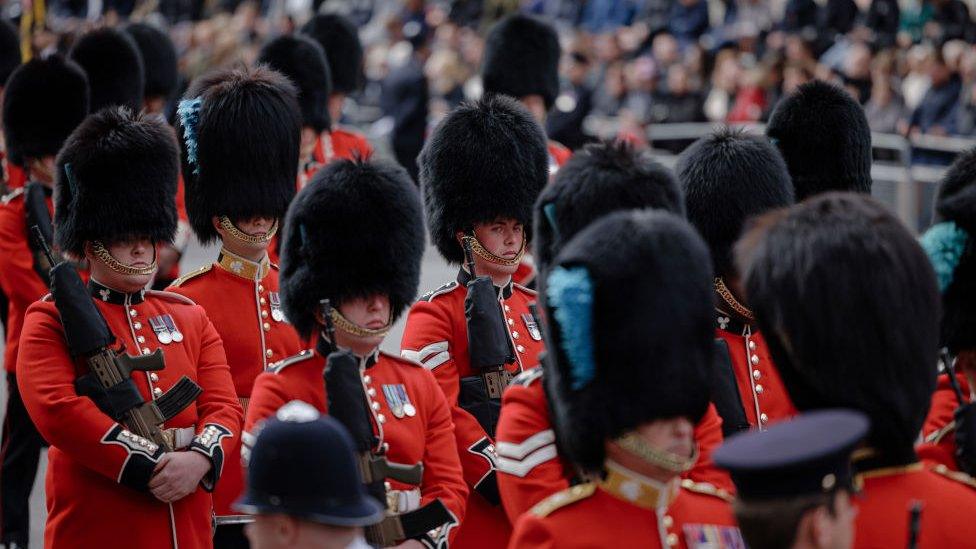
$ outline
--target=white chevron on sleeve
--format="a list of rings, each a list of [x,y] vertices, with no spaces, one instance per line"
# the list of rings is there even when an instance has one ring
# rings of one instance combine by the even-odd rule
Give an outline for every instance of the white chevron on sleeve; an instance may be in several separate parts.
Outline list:
[[[447,341],[439,341],[426,346],[417,351],[407,349],[401,350],[401,356],[406,359],[420,364],[430,370],[435,368],[450,360],[451,356],[448,350],[449,345]]]
[[[555,443],[555,435],[553,429],[548,429],[530,436],[521,443],[515,443],[499,441],[496,442],[496,451],[498,455],[511,459],[522,460],[529,454],[544,446]]]
[[[539,449],[524,459],[520,460],[512,459],[498,455],[496,466],[499,471],[504,473],[523,478],[537,466],[557,457],[558,453],[555,444],[549,444]]]

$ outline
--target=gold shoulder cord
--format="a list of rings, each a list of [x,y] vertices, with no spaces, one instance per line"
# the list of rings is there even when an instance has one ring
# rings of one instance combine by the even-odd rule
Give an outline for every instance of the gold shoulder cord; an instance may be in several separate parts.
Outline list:
[[[258,244],[267,243],[273,239],[278,229],[279,224],[277,218],[274,222],[270,230],[263,236],[253,236],[245,233],[235,226],[227,216],[220,216],[219,221],[220,226],[235,238],[245,243]]]
[[[732,294],[721,277],[716,277],[714,280],[714,289],[727,305],[728,305],[738,314],[747,320],[751,321],[755,320],[752,311],[740,303]]]
[[[140,268],[131,267],[123,264],[113,257],[100,241],[92,241],[92,250],[95,256],[108,267],[112,270],[120,274],[127,275],[152,275],[157,269],[157,263],[154,250],[153,260],[150,265]]]

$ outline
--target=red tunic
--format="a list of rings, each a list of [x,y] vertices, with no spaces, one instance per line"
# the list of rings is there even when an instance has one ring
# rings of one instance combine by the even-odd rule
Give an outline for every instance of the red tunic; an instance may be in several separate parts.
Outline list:
[[[960,404],[949,382],[948,374],[939,375],[937,389],[933,394],[930,410],[922,429],[923,440],[916,450],[921,460],[930,466],[942,465],[953,471],[960,471],[956,456],[954,413]],[[970,394],[970,389],[968,380],[964,374],[957,372],[956,376],[963,394]]]
[[[558,454],[549,408],[542,379],[543,368],[532,368],[517,377],[504,393],[503,404],[496,435],[496,444],[499,492],[508,518],[514,524],[519,516],[547,497],[569,487],[574,475],[572,468]],[[699,458],[694,468],[682,477],[700,483],[707,483],[730,492],[735,490],[728,473],[714,466],[711,455],[722,442],[721,419],[713,406],[709,406],[706,414],[695,428],[694,436],[699,448]]]
[[[5,180],[7,192],[11,192],[24,186],[28,183],[26,171],[21,167],[9,162],[9,161],[4,154],[3,161],[3,166],[5,167],[6,175]]]
[[[280,308],[277,267],[267,261],[257,264],[222,250],[217,262],[189,274],[175,282],[170,291],[187,296],[203,307],[222,340],[233,380],[235,392],[246,412],[255,378],[272,363],[299,352],[304,347],[295,329],[286,322]],[[228,462],[213,496],[216,517],[225,517],[235,515],[230,506],[241,494],[244,482],[240,459],[239,440],[228,450]]]
[[[744,543],[735,522],[727,494],[708,485],[682,481],[673,496],[655,496],[644,493],[640,481],[615,481],[609,476],[608,481],[578,485],[549,497],[519,519],[509,545],[510,549],[622,547],[663,548],[673,547],[692,548],[745,548]]]
[[[46,483],[48,518],[44,536],[46,548],[75,547],[205,548],[211,546],[212,501],[209,493],[201,489],[171,504],[162,503],[146,491],[141,491],[163,452],[153,445],[141,445],[122,426],[100,411],[89,398],[76,395],[74,380],[88,371],[85,365],[69,356],[57,310],[53,302],[41,301],[28,308],[19,354],[18,383],[25,405],[40,432],[51,445]],[[187,451],[198,451],[209,458],[213,467],[201,484],[210,488],[219,477],[224,456],[239,437],[243,414],[235,396],[220,338],[203,309],[181,296],[165,292],[126,295],[92,285],[98,297],[94,301],[120,345],[133,354],[163,350],[166,368],[158,372],[135,372],[132,377],[144,399],[154,399],[174,385],[185,374],[204,390],[197,400],[164,424],[163,428],[191,428],[197,435]],[[184,339],[163,344],[154,332],[153,323],[168,314]]]
[[[547,150],[550,157],[550,175],[554,174],[561,167],[572,157],[572,151],[560,143],[549,139],[547,146]]]
[[[373,150],[367,139],[363,135],[340,128],[336,128],[331,131],[323,131],[316,139],[313,152],[313,162],[310,162],[303,174],[304,183],[311,180],[312,176],[322,167],[337,159],[352,160],[356,158],[368,158],[372,155]],[[300,186],[305,186],[302,182]]]
[[[171,246],[182,254],[188,244],[192,233],[190,227],[186,210],[185,199],[185,186],[182,174],[179,174],[176,198],[176,205],[178,220],[177,231]],[[180,266],[178,260],[166,273],[158,273],[157,278],[161,281],[173,281],[180,277]]]
[[[423,478],[420,488],[422,505],[439,498],[457,520],[444,529],[442,535],[454,535],[451,531],[464,518],[467,489],[462,478],[447,405],[430,373],[411,362],[385,353],[377,353],[364,360],[363,379],[373,403],[380,404],[374,413],[374,426],[382,444],[389,443],[388,457],[390,461],[405,464],[423,463]],[[259,375],[255,383],[245,422],[245,449],[252,445],[261,421],[275,414],[280,407],[294,400],[305,402],[326,413],[326,398],[324,380],[325,357],[317,351],[306,350],[281,362],[270,371]],[[393,414],[384,389],[401,386],[416,409],[416,415],[398,418]],[[411,490],[415,487],[390,480],[391,488],[398,490]]]
[[[936,471],[924,469],[920,462],[910,466],[879,469],[858,475],[863,481],[862,492],[853,499],[857,507],[855,548],[881,548],[904,547],[908,538],[909,526],[909,511],[914,500],[923,503],[917,548],[921,549],[959,547],[971,547],[976,537],[976,524],[965,510],[976,508],[976,489],[971,478],[963,474],[947,472],[943,467]],[[958,475],[957,479],[947,475]]]
[[[467,330],[464,308],[468,275],[462,269],[458,279],[420,298],[412,307],[408,316],[401,345],[402,355],[419,363],[433,372],[451,408],[456,440],[465,481],[471,489],[465,520],[460,529],[456,543],[457,547],[502,547],[508,542],[511,526],[501,506],[492,504],[490,500],[496,493],[496,460],[494,442],[472,414],[461,408],[458,400],[461,378],[478,375],[469,363]],[[513,282],[500,290],[500,299],[516,353],[516,361],[506,367],[514,374],[540,363],[538,354],[545,349],[541,333],[536,326],[528,306],[536,300],[536,293]]]

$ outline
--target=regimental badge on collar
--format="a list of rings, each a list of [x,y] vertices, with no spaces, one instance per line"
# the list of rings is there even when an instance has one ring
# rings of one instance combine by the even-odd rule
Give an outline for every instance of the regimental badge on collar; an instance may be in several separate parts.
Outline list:
[[[542,341],[542,335],[537,322],[532,314],[528,313],[523,313],[522,316],[523,321],[532,339],[536,341]]]
[[[401,419],[406,416],[411,417],[416,416],[416,408],[410,401],[406,390],[404,384],[386,384],[382,386],[387,403],[393,414],[397,419]]]
[[[284,319],[284,314],[281,305],[280,294],[277,292],[269,292],[271,315],[272,319],[278,322],[282,322]]]
[[[177,327],[174,320],[170,314],[164,314],[149,318],[150,324],[160,343],[166,346],[172,342],[180,343],[185,338]]]

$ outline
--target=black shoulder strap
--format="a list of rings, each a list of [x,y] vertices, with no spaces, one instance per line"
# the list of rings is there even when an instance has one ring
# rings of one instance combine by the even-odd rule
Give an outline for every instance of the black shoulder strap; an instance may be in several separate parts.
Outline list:
[[[46,189],[42,184],[35,182],[30,182],[25,187],[24,203],[25,207],[25,219],[28,238],[28,244],[32,254],[34,270],[45,284],[50,287],[50,279],[49,272],[52,267],[49,263],[39,242],[34,238],[32,229],[34,225],[38,226],[46,241],[53,247],[53,230],[51,218],[46,202]]]

